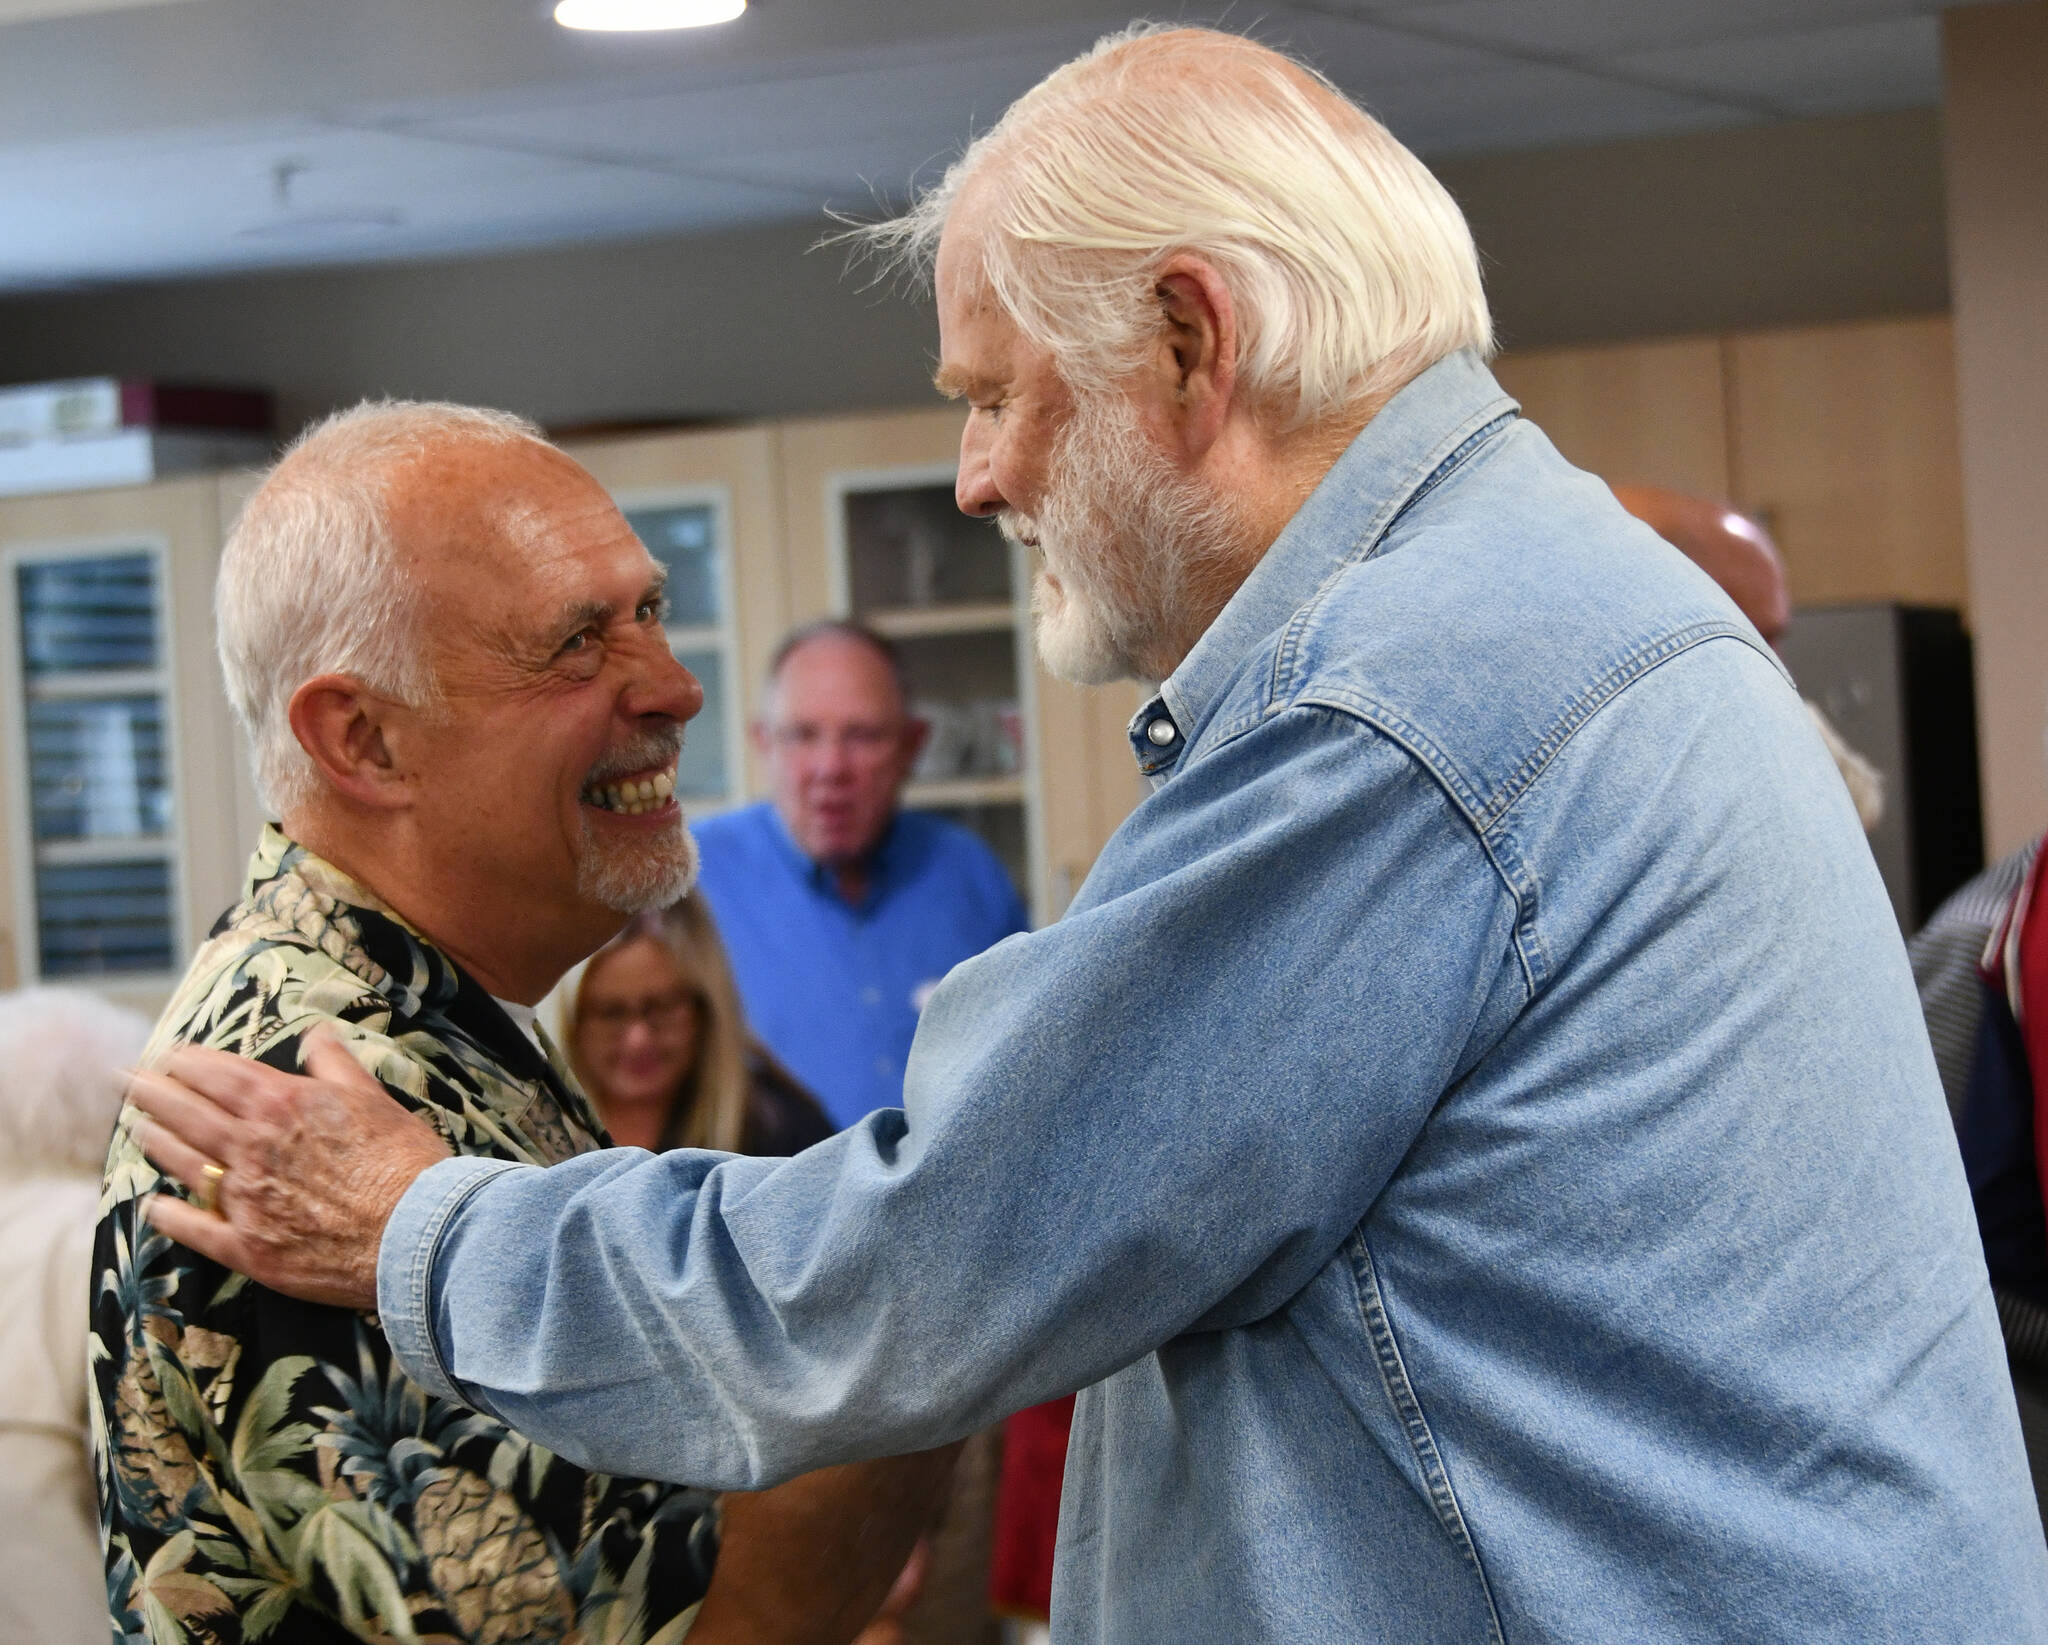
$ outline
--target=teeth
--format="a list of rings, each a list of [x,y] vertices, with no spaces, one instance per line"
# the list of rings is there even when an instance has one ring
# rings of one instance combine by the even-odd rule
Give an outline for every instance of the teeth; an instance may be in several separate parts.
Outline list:
[[[662,808],[674,793],[673,770],[665,769],[648,778],[636,778],[596,785],[586,790],[583,797],[586,803],[624,815],[639,815]]]

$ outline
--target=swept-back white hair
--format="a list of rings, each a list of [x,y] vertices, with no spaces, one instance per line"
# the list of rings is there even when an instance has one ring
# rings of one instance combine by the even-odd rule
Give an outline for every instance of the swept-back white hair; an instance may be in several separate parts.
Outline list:
[[[972,183],[987,225],[979,246],[981,277],[995,300],[1077,389],[1103,389],[1136,365],[1161,324],[1153,277],[1172,254],[1195,253],[1218,268],[1238,309],[1240,382],[1282,427],[1309,425],[1384,398],[1421,370],[1459,349],[1491,350],[1491,324],[1470,229],[1445,188],[1387,130],[1310,69],[1258,43],[1218,31],[1134,24],[1056,71],[1016,102],[904,216],[858,232],[869,246],[928,275],[949,215]]]
[[[0,995],[0,1173],[12,1177],[56,1173],[98,1175],[122,1100],[123,1072],[140,1057],[151,1027],[143,1017],[80,989],[38,987]]]
[[[402,470],[440,446],[547,443],[536,425],[509,413],[444,403],[370,400],[314,424],[294,442],[244,508],[224,547],[216,589],[217,643],[227,694],[250,742],[257,789],[273,815],[280,817],[310,796],[314,769],[288,724],[289,701],[303,682],[327,673],[349,674],[377,693],[416,706],[431,701],[436,687],[413,574],[391,532],[388,509],[392,487]]]

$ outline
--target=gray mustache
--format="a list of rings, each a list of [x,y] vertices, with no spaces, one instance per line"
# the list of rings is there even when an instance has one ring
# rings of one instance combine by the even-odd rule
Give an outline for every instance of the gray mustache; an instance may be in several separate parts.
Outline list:
[[[667,763],[679,753],[684,743],[684,732],[682,726],[673,726],[661,731],[644,733],[608,752],[594,765],[586,779],[587,786]]]

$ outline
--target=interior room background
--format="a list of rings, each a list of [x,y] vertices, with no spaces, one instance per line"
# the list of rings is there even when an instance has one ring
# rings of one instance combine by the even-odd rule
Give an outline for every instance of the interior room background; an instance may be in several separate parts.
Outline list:
[[[911,799],[968,820],[1004,855],[1039,920],[1055,919],[1140,790],[1122,736],[1135,688],[1084,694],[1046,678],[1031,662],[1022,600],[1029,572],[990,531],[949,514],[956,413],[930,391],[936,324],[922,295],[872,283],[813,210],[735,227],[467,255],[69,282],[23,279],[0,291],[0,384],[94,376],[260,386],[274,395],[279,435],[368,394],[445,398],[509,407],[548,425],[606,483],[676,578],[675,647],[712,689],[690,756],[693,805],[709,810],[762,792],[743,734],[769,649],[787,625],[833,610],[858,612],[904,645],[915,696],[939,731]],[[2040,831],[2048,808],[2040,739],[2048,679],[2038,451],[2048,445],[2048,160],[2048,4],[1890,7],[1939,31],[1939,77],[1845,113],[1761,115],[1695,130],[1477,151],[1448,140],[1418,145],[1471,216],[1500,330],[1499,377],[1570,458],[1611,479],[1653,482],[1726,499],[1769,525],[1785,554],[1796,605],[1889,604],[1955,610],[1974,640],[1983,846],[1996,855]],[[211,658],[210,582],[221,536],[252,479],[239,470],[0,501],[0,549],[10,557],[0,641],[0,987],[37,976],[93,981],[148,1009],[234,890],[259,817]],[[128,637],[111,661],[34,655],[37,612],[81,565],[102,578]],[[128,937],[66,948],[65,909],[101,930],[116,902],[135,915]],[[100,735],[125,738],[118,784],[84,772]],[[36,778],[37,736],[72,762]],[[0,6],[0,83],[10,31]]]

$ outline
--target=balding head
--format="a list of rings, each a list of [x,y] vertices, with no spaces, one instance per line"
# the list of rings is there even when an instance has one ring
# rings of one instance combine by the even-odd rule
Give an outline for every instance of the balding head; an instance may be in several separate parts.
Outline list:
[[[762,717],[753,728],[757,748],[769,768],[775,805],[792,838],[813,861],[835,870],[857,868],[878,846],[896,812],[899,794],[922,747],[927,727],[908,716],[898,658],[886,640],[854,623],[828,620],[792,632],[776,651]]]
[[[462,458],[521,449],[553,454],[535,425],[506,413],[439,403],[380,401],[337,413],[302,433],[245,507],[224,548],[216,590],[218,647],[229,698],[250,740],[258,789],[272,814],[282,816],[308,798],[314,773],[289,724],[289,705],[298,685],[325,673],[350,674],[383,695],[418,706],[432,697],[435,681],[420,608],[415,556],[422,534],[457,530],[474,507],[476,464]]]
[[[1769,534],[1756,522],[1723,504],[1660,487],[1623,484],[1611,487],[1624,507],[1692,560],[1724,590],[1767,642],[1775,643],[1790,618],[1790,595],[1783,562]]]
[[[907,216],[867,232],[871,242],[928,270],[942,238],[972,238],[979,277],[1033,345],[1048,352],[1074,387],[1096,390],[1118,379],[1159,333],[1151,275],[1171,254],[1188,253],[1214,265],[1231,289],[1241,323],[1239,377],[1282,427],[1324,422],[1380,400],[1422,369],[1459,348],[1488,349],[1491,332],[1472,239],[1456,205],[1426,169],[1379,125],[1308,69],[1254,42],[1212,30],[1136,28],[1110,37],[1027,92]]]

